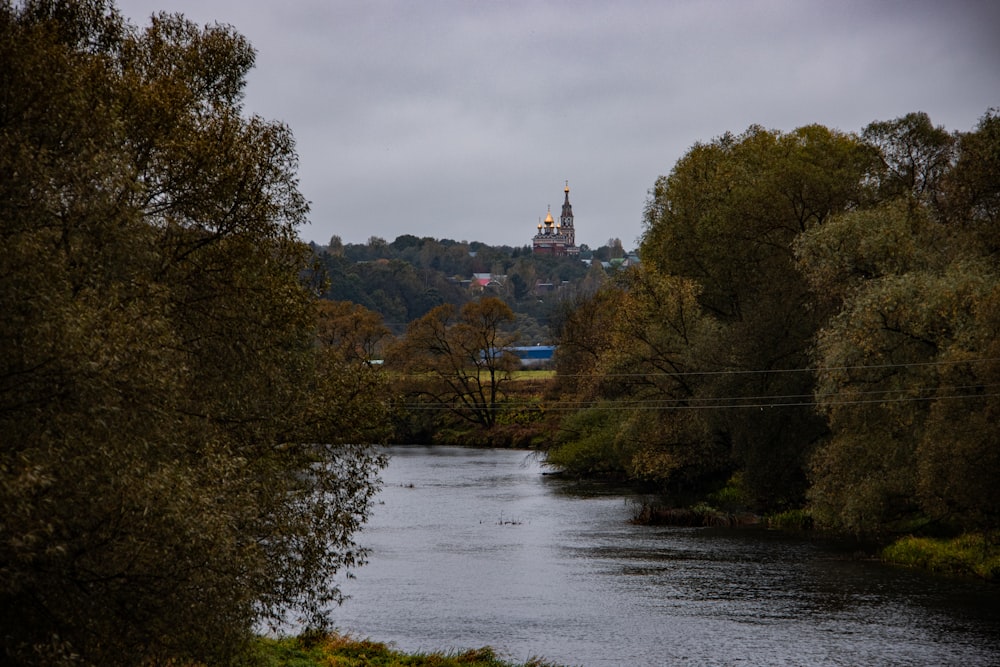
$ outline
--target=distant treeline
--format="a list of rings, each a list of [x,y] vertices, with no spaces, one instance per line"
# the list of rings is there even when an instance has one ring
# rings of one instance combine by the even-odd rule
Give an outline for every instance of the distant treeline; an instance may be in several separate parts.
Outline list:
[[[485,294],[503,299],[518,316],[514,325],[523,344],[545,343],[552,339],[551,328],[567,302],[593,294],[614,270],[608,263],[628,257],[618,239],[610,239],[606,245],[591,251],[585,244],[579,257],[535,256],[529,247],[491,246],[478,242],[463,242],[403,235],[390,242],[374,236],[366,244],[343,244],[337,236],[326,246],[313,246],[316,257],[316,284],[322,286],[323,295],[330,300],[357,303],[381,315],[387,327],[396,334],[402,333],[407,324],[427,314],[432,308],[447,303],[461,306]]]

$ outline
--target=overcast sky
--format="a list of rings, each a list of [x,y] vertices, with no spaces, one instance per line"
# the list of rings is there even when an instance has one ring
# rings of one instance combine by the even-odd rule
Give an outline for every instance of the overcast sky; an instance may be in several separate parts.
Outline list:
[[[523,1],[502,2],[410,0],[403,1],[255,0],[119,0],[118,6],[133,23],[143,26],[154,11],[180,12],[197,23],[229,23],[257,48],[257,66],[248,79],[246,111],[289,124],[298,142],[300,188],[312,205],[311,224],[300,231],[304,240],[326,244],[333,235],[358,244],[375,235],[390,241],[403,234],[511,245],[527,245],[550,204],[557,218],[568,180],[578,242],[597,247],[616,236],[632,249],[642,232],[642,213],[649,189],[697,141],[709,141],[727,131],[740,133],[753,123],[785,132],[813,122],[855,133],[874,120],[888,120],[919,110],[950,131],[972,129],[988,108],[1000,106],[1000,2],[955,0],[797,0]]]

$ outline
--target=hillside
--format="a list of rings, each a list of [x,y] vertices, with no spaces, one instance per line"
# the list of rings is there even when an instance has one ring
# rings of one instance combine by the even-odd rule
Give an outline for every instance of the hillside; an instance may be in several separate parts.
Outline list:
[[[315,284],[321,287],[324,298],[336,301],[351,301],[379,314],[388,328],[397,335],[405,331],[406,325],[441,304],[450,303],[460,306],[484,294],[502,298],[518,317],[515,323],[521,344],[531,345],[551,342],[568,305],[590,296],[622,267],[638,262],[637,254],[625,252],[617,238],[594,250],[582,245],[579,257],[534,255],[529,247],[491,246],[481,243],[417,237],[406,235],[389,242],[374,236],[365,244],[342,244],[336,236],[328,246],[312,245],[315,256]]]

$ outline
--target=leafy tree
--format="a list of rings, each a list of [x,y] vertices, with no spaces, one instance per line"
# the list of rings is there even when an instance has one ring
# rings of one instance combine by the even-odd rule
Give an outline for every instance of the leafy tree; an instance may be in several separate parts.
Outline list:
[[[864,129],[863,137],[866,142],[875,148],[880,159],[881,168],[875,172],[880,200],[890,199],[905,194],[916,200],[937,204],[941,193],[943,176],[950,170],[954,155],[955,138],[942,127],[935,127],[926,113],[916,112],[891,121],[878,121],[870,124]]]
[[[505,351],[517,341],[515,336],[504,332],[504,325],[514,321],[514,314],[503,301],[494,297],[485,297],[479,301],[468,303],[459,310],[450,304],[441,305],[410,325],[405,335],[391,355],[394,365],[417,377],[413,393],[430,401],[431,406],[447,410],[463,419],[487,429],[492,428],[497,422],[505,386],[511,379],[510,373],[519,366],[519,358]]]
[[[570,411],[563,418],[553,446],[547,451],[546,458],[547,463],[571,474],[623,479],[628,477],[628,470],[632,458],[621,436],[625,421],[630,415],[609,401]]]
[[[817,394],[834,433],[818,454],[811,497],[818,517],[826,523],[862,532],[882,529],[918,513],[933,518],[965,522],[972,512],[995,516],[999,504],[991,482],[997,469],[995,429],[986,427],[979,416],[996,410],[987,388],[994,368],[981,360],[990,345],[986,340],[993,328],[986,310],[992,305],[998,279],[993,269],[964,261],[941,271],[917,270],[873,280],[848,301],[840,315],[825,328],[819,339],[821,374]],[[921,494],[935,502],[922,502]]]
[[[950,222],[970,228],[985,252],[996,254],[1000,249],[1000,168],[1000,110],[992,109],[983,116],[974,131],[958,134],[956,164],[944,180],[944,184],[947,218]]]
[[[710,144],[696,144],[676,165],[670,175],[657,180],[646,208],[646,227],[642,247],[643,261],[653,263],[665,273],[691,277],[702,285],[701,303],[706,309],[727,320],[738,320],[762,291],[784,288],[788,280],[798,282],[793,264],[792,242],[801,232],[825,222],[831,214],[854,206],[865,198],[863,180],[874,167],[875,153],[854,138],[819,126],[806,126],[786,135],[752,126],[743,136],[724,135]]]
[[[996,481],[1000,466],[1000,439],[996,427],[1000,414],[1000,400],[995,389],[1000,383],[1000,280],[993,266],[991,271],[969,276],[969,283],[987,278],[987,283],[970,285],[967,319],[959,324],[964,330],[939,357],[941,378],[935,401],[930,405],[924,434],[917,447],[918,477],[917,490],[922,509],[928,516],[944,520],[965,530],[993,530],[1000,522],[1000,493]]]
[[[813,458],[811,500],[817,518],[828,525],[864,532],[898,529],[918,521],[972,530],[995,527],[1000,514],[1000,500],[993,481],[1000,466],[996,429],[989,425],[998,408],[996,396],[996,301],[1000,283],[988,224],[989,207],[963,205],[961,193],[977,193],[966,201],[990,202],[998,183],[981,169],[1000,144],[989,113],[976,132],[960,135],[957,163],[936,168],[932,191],[949,193],[943,217],[941,203],[911,181],[894,198],[872,209],[847,213],[804,235],[796,244],[802,266],[817,293],[828,294],[839,311],[818,333],[816,364],[822,369],[816,396],[833,432]],[[887,148],[891,154],[911,153],[909,134]],[[884,126],[899,128],[912,116]]]
[[[824,434],[825,426],[798,397],[810,395],[813,378],[799,370],[809,365],[808,347],[825,316],[794,261],[793,241],[806,230],[823,226],[833,215],[864,202],[866,176],[875,167],[874,152],[854,137],[812,125],[785,134],[752,127],[741,136],[725,135],[709,144],[696,144],[678,163],[669,176],[657,180],[647,206],[642,258],[664,276],[685,278],[698,284],[698,304],[721,325],[707,339],[694,342],[698,357],[690,362],[690,369],[708,374],[698,391],[732,407],[709,412],[706,434],[729,449],[753,498],[763,507],[777,507],[800,502],[807,483],[804,472],[809,449]],[[766,407],[738,407],[744,403],[766,403]]]
[[[551,453],[550,460],[569,469],[616,470],[633,479],[655,482],[661,489],[676,494],[704,488],[728,477],[732,466],[728,450],[711,432],[703,410],[705,376],[698,372],[704,345],[718,332],[717,323],[698,306],[698,284],[684,278],[660,275],[653,267],[643,265],[627,272],[572,311],[564,327],[558,357],[560,387],[565,397],[591,415],[573,416],[564,421],[559,447]],[[609,460],[595,461],[603,451]]]
[[[17,664],[164,664],[235,661],[258,624],[293,617],[321,625],[327,606],[340,598],[330,574],[363,560],[351,537],[367,514],[380,459],[366,447],[339,443],[366,442],[382,418],[377,382],[350,371],[355,362],[318,344],[315,300],[300,279],[310,258],[295,232],[308,210],[296,187],[294,142],[287,127],[243,114],[239,100],[255,52],[245,40],[226,26],[199,28],[179,16],[160,14],[143,32],[126,24],[108,1],[31,0],[0,7],[0,322],[0,640],[5,662]]]
[[[608,275],[605,271],[602,264],[596,261],[592,261],[586,274],[577,287],[577,291],[584,296],[596,293],[608,280]]]
[[[553,322],[553,333],[559,344],[555,357],[559,394],[581,401],[589,400],[597,395],[596,388],[602,377],[598,370],[598,364],[603,355],[608,353],[612,345],[611,332],[617,313],[617,307],[624,297],[624,292],[618,285],[608,284],[590,297],[578,296],[575,301],[565,301]]]
[[[616,259],[624,257],[624,251],[622,243],[619,238],[614,237],[608,239],[605,248],[607,248],[607,257],[604,259]],[[597,252],[602,251],[599,248]]]
[[[327,249],[328,253],[333,256],[342,256],[344,251],[344,245],[340,236],[338,235],[333,235],[330,240]]]
[[[509,275],[509,280],[511,287],[512,295],[515,300],[520,300],[528,297],[532,290],[534,284],[530,281],[530,277],[526,277],[524,273],[518,272]]]
[[[420,248],[424,241],[416,236],[410,234],[406,234],[397,237],[391,244],[392,248],[398,252],[403,251],[409,248]]]
[[[341,356],[344,360],[359,365],[372,366],[374,361],[381,359],[383,344],[390,334],[377,314],[357,304],[346,302],[321,301],[318,305],[320,318],[318,336],[321,343]]]
[[[839,308],[844,302],[871,281],[917,269],[943,268],[948,259],[939,249],[949,244],[950,231],[944,226],[931,224],[926,208],[914,208],[908,198],[895,198],[871,208],[854,211],[831,220],[828,224],[813,229],[796,239],[794,247],[800,266],[812,290],[817,296]]]
[[[625,294],[612,328],[613,341],[608,354],[603,355],[601,367],[606,377],[604,384],[605,393],[624,396],[620,403],[635,408],[621,435],[629,442],[632,455],[628,469],[633,478],[657,481],[665,488],[675,492],[708,487],[716,480],[729,477],[733,463],[725,441],[703,408],[714,405],[714,374],[702,372],[717,353],[713,343],[720,335],[719,323],[699,307],[699,285],[690,279],[662,275],[649,264],[625,274]]]

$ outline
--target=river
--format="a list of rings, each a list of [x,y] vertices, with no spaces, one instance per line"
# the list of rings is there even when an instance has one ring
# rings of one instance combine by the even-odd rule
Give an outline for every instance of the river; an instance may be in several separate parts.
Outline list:
[[[857,558],[847,549],[756,529],[714,529],[635,526],[627,522],[634,510],[629,496],[546,475],[540,462],[531,452],[435,447],[393,447],[373,516],[357,540],[370,549],[369,562],[340,584],[351,598],[333,612],[335,627],[356,637],[370,637],[408,651],[447,651],[492,646],[506,659],[522,661],[537,656],[556,663],[588,667],[688,665],[1000,665],[1000,589],[976,582],[941,578]]]

